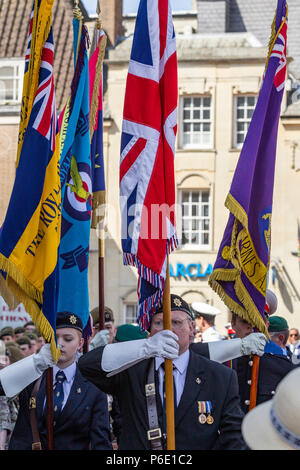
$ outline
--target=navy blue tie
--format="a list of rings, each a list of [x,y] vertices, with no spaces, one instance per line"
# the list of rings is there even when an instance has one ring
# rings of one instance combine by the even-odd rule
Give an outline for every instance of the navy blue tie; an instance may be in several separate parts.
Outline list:
[[[64,398],[63,383],[66,379],[66,377],[63,371],[59,370],[56,374],[56,381],[53,390],[53,397],[54,417],[54,421],[56,421],[62,409]]]

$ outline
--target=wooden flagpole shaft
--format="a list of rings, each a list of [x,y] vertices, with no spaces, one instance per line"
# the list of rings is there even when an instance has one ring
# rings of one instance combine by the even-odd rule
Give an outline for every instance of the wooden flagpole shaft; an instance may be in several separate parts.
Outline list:
[[[259,369],[260,357],[256,355],[254,355],[253,360],[252,372],[251,379],[250,396],[250,400],[249,411],[255,407],[256,406],[257,396],[258,381]]]
[[[166,420],[167,442],[167,450],[175,450],[175,424],[174,401],[173,378],[173,367],[172,360],[165,359],[165,382],[166,404]],[[164,329],[172,330],[171,323],[171,300],[170,285],[169,262],[169,256],[167,262],[167,271],[166,276],[165,289],[163,299],[163,317]]]
[[[99,331],[105,329],[105,311],[104,288],[104,230],[101,229],[99,233],[100,237],[98,241],[98,271],[99,275],[98,279],[99,287]]]
[[[47,419],[46,419],[47,441],[47,450],[53,450],[53,368],[48,368],[46,372],[46,415]]]

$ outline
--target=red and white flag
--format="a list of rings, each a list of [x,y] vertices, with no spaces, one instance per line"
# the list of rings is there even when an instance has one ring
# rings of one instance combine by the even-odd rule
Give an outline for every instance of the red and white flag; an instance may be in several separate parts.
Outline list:
[[[170,0],[141,0],[137,16],[126,87],[122,133],[120,167],[120,202],[122,221],[122,245],[125,264],[137,267],[139,276],[138,291],[139,297],[138,322],[143,329],[147,329],[153,313],[162,300],[166,276],[167,256],[177,245],[175,226],[175,188],[174,165],[175,143],[177,128],[177,104],[178,96],[176,44]]]

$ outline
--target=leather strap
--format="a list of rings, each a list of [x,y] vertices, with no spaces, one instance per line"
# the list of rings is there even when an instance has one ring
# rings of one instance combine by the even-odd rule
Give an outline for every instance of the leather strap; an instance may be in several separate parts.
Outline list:
[[[42,450],[38,428],[37,420],[36,415],[36,395],[39,389],[42,378],[41,376],[35,383],[32,392],[29,403],[29,407],[30,421],[33,439],[32,448],[32,450]]]
[[[147,405],[147,409],[149,425],[149,429],[147,432],[147,437],[151,444],[151,448],[154,450],[163,450],[161,429],[159,426],[158,415],[157,410],[156,397],[155,378],[154,371],[155,359],[151,360],[151,361],[147,376],[147,382],[145,386],[146,397]]]

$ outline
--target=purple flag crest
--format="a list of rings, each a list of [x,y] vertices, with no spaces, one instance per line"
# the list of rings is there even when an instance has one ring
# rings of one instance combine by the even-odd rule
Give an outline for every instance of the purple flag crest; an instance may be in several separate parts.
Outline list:
[[[230,190],[224,205],[229,209],[230,213],[228,221],[213,270],[209,280],[210,286],[217,292],[228,308],[257,328],[268,335],[264,320],[264,312],[268,270],[270,257],[272,205],[278,126],[286,74],[287,28],[287,5],[286,0],[278,0],[277,8],[273,24],[268,56],[263,81],[256,106],[233,178]]]

